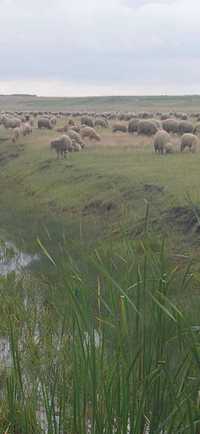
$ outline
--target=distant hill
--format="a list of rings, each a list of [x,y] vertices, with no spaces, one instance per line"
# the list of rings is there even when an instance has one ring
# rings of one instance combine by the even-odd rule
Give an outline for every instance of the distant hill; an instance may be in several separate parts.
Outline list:
[[[19,110],[24,111],[28,110],[39,111],[102,111],[110,111],[114,110],[119,111],[135,111],[137,112],[145,110],[153,112],[158,111],[168,112],[169,111],[196,112],[200,112],[200,95],[166,96],[117,96],[95,97],[43,97],[35,95],[23,94],[15,94],[13,95],[0,95],[0,111],[5,110],[15,111]]]
[[[15,94],[6,94],[8,95],[4,94],[1,94],[0,96],[3,97],[34,97],[34,98],[38,96],[35,94],[27,94],[21,93],[17,93]]]

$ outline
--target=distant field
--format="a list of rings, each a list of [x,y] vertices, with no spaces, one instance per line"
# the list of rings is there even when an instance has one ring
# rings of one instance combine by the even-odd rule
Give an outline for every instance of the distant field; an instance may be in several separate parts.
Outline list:
[[[189,112],[200,111],[200,96],[196,95],[192,96],[125,96],[95,97],[73,98],[53,98],[29,96],[0,96],[0,110],[13,110],[22,111],[26,110],[55,111],[83,110],[108,111],[116,110],[127,111],[138,111],[142,110],[155,111],[167,111],[171,110]]]

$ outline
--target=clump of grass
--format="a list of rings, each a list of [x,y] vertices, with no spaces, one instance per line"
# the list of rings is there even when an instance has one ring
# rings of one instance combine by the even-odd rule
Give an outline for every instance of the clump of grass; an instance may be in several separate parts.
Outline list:
[[[86,264],[83,272],[68,254],[57,264],[40,241],[40,247],[56,271],[56,278],[50,279],[44,276],[37,288],[32,288],[27,278],[15,280],[14,276],[1,280],[0,296],[2,319],[1,334],[9,340],[12,362],[1,383],[1,406],[4,410],[0,418],[1,432],[12,434],[43,433],[57,434],[90,432],[94,434],[127,433],[141,434],[180,433],[197,434],[200,428],[199,397],[200,383],[199,324],[191,322],[174,299],[174,291],[189,290],[194,283],[190,267],[180,271],[169,262],[164,242],[157,253],[152,252],[146,226],[146,237],[141,243],[138,254],[138,244],[125,240],[121,252],[113,246],[100,248],[82,259]]]

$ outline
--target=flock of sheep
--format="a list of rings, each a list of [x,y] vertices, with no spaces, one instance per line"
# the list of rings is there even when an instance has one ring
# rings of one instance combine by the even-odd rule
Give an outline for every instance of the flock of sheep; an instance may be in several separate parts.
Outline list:
[[[114,135],[117,132],[130,134],[152,136],[155,152],[161,154],[166,154],[174,152],[174,140],[180,137],[180,143],[179,148],[182,153],[187,147],[189,151],[194,152],[198,146],[200,130],[200,113],[195,113],[188,115],[184,113],[178,113],[174,112],[168,113],[158,113],[141,112],[137,114],[132,112],[128,113],[114,112],[106,112],[102,113],[90,112],[27,112],[29,113],[17,112],[14,113],[9,112],[0,114],[0,125],[11,131],[11,140],[15,143],[21,135],[26,136],[32,133],[34,129],[46,129],[56,131],[57,137],[50,141],[50,147],[55,150],[57,157],[64,157],[69,152],[77,152],[82,150],[86,145],[85,140],[91,140],[100,141],[101,137],[98,132],[105,128],[111,128]],[[57,127],[58,121],[61,126]]]

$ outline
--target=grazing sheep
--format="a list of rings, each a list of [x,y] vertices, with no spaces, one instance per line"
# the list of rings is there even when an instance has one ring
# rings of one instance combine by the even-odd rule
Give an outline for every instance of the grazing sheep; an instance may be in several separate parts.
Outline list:
[[[85,125],[89,127],[94,128],[94,122],[92,118],[88,116],[82,116],[81,119],[81,125]]]
[[[3,116],[2,123],[6,129],[10,129],[8,128],[14,129],[21,126],[21,119],[8,117],[5,116],[4,118]]]
[[[179,133],[182,135],[186,133],[192,133],[193,131],[193,125],[192,123],[188,121],[183,120],[179,122]]]
[[[29,123],[24,123],[26,124],[23,124],[21,128],[22,130],[23,136],[26,136],[31,134],[32,132],[32,128]]]
[[[11,139],[14,144],[20,136],[21,132],[21,128],[20,127],[16,127],[13,129],[13,133]]]
[[[166,148],[167,146],[170,142],[170,136],[166,131],[162,130],[161,130],[157,132],[154,138],[154,150],[160,154],[164,154],[165,151],[166,153]]]
[[[47,117],[40,117],[38,120],[38,128],[40,129],[44,128],[48,129],[52,129],[53,127],[49,118]]]
[[[102,118],[102,119],[100,118],[98,119],[96,119],[95,122],[95,127],[108,128],[109,126],[109,124],[107,120]]]
[[[158,127],[155,121],[153,120],[140,120],[138,124],[138,126],[137,130],[138,134],[141,134],[150,136],[156,134],[158,130]]]
[[[50,142],[51,149],[55,149],[57,156],[58,160],[60,156],[64,158],[66,156],[67,152],[72,152],[73,150],[72,140],[71,140],[69,136],[65,135],[64,135],[59,138],[55,139]]]
[[[184,134],[181,139],[181,152],[182,152],[186,149],[184,148],[189,148],[189,151],[194,152],[196,151],[196,148],[198,144],[199,140],[197,136],[193,134],[187,133],[188,134]]]
[[[138,125],[140,121],[139,119],[131,119],[129,122],[128,127],[128,131],[129,133],[133,133],[137,132],[138,126]]]
[[[88,139],[93,140],[100,141],[101,139],[100,137],[93,128],[89,127],[83,127],[85,128],[81,128],[80,133],[82,139],[86,138],[90,138]]]
[[[81,137],[81,135],[75,131],[71,129],[68,131],[68,135],[73,142],[74,143],[75,143],[81,146],[82,149],[85,145],[82,140]]]
[[[163,129],[169,133],[179,133],[179,122],[177,120],[173,119],[168,119],[164,121],[163,120],[162,125]]]
[[[112,129],[113,133],[118,132],[127,133],[128,130],[126,125],[124,124],[119,123],[115,123],[114,125],[113,123],[113,127]]]

